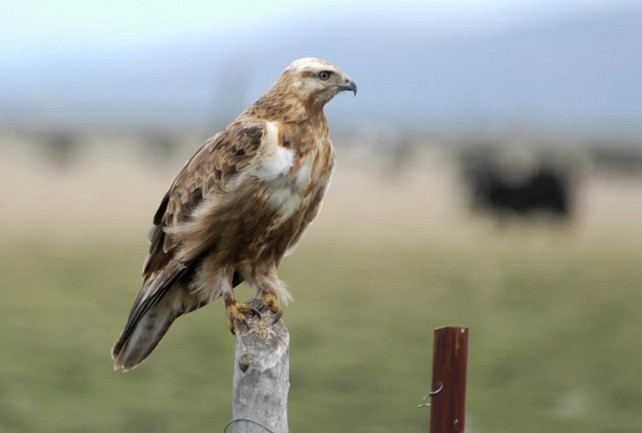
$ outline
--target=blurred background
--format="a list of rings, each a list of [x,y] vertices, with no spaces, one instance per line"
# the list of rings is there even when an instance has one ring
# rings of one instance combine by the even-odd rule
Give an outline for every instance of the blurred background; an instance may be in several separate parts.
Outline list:
[[[0,5],[0,382],[0,432],[218,432],[231,417],[233,344],[220,303],[180,319],[142,368],[125,375],[113,372],[109,351],[122,326],[138,286],[152,214],[175,175],[200,144],[261,95],[292,59],[317,56],[341,65],[360,85],[357,98],[341,94],[327,107],[338,157],[336,173],[322,213],[293,257],[286,260],[280,272],[296,298],[285,317],[292,334],[291,432],[426,432],[428,413],[415,407],[429,387],[433,327],[460,324],[471,328],[468,432],[638,432],[642,423],[642,70],[642,6],[638,1],[602,0],[536,1],[512,0],[356,1],[123,1],[99,2],[23,0]],[[254,295],[243,286],[240,298]]]

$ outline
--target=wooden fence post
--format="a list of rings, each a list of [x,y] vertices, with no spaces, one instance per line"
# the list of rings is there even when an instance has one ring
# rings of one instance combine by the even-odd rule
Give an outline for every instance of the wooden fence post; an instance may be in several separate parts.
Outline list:
[[[261,314],[261,318],[253,317],[248,320],[248,327],[237,326],[235,330],[236,341],[233,386],[233,404],[234,432],[239,433],[288,433],[287,410],[287,402],[289,387],[289,332],[282,319],[274,323],[275,315],[268,311]],[[268,430],[260,426],[265,426]]]
[[[431,410],[430,433],[463,433],[465,429],[466,372],[467,368],[468,336],[468,329],[459,327],[443,327],[434,330]]]

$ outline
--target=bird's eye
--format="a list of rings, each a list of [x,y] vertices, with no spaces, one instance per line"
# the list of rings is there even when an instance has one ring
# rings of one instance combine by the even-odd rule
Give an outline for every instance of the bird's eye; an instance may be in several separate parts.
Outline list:
[[[318,73],[318,78],[323,81],[327,81],[330,77],[332,74],[332,72],[331,71],[323,70]]]

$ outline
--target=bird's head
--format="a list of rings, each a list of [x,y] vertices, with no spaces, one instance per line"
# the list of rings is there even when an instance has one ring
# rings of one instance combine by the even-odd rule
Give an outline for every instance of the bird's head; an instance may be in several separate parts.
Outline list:
[[[350,77],[337,66],[323,60],[316,58],[307,57],[299,59],[290,64],[285,70],[283,75],[289,82],[288,84],[301,100],[314,105],[320,104],[322,106],[329,101],[337,94],[343,91],[352,91],[356,97],[357,89],[357,85]]]

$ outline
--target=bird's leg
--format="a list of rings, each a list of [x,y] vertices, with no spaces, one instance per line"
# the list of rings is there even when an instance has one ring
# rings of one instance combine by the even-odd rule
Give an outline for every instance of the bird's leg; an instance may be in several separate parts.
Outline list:
[[[239,303],[231,292],[226,293],[224,299],[226,312],[229,322],[229,328],[233,335],[239,326],[248,327],[247,322],[248,317],[255,316],[260,316],[260,310],[250,303]]]
[[[290,297],[289,293],[283,282],[279,279],[276,270],[276,266],[266,268],[254,273],[253,278],[247,282],[257,290],[257,299],[250,302],[261,312],[271,311],[275,323],[282,317],[283,313],[282,303],[287,301]]]
[[[275,314],[282,315],[283,313],[283,309],[275,293],[271,291],[265,290],[261,290],[259,293],[259,298],[261,303],[263,307],[268,309]]]

